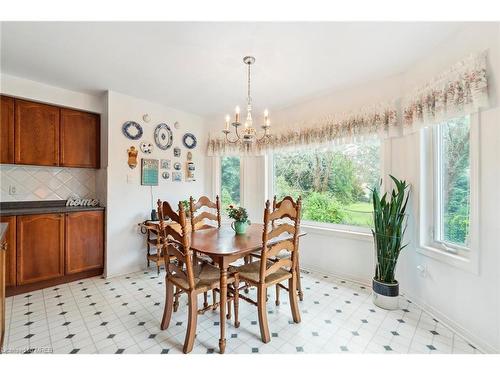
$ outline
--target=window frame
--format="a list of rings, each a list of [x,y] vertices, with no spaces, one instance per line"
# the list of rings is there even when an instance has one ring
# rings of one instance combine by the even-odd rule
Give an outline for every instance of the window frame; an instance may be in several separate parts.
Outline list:
[[[301,220],[301,225],[304,227],[319,233],[324,232],[333,232],[347,238],[356,238],[371,241],[372,237],[371,229],[368,227],[364,227],[346,224],[342,224],[318,222],[310,220]],[[383,139],[379,139],[380,145],[379,153],[380,167],[380,174],[382,182],[381,191],[385,191],[386,181],[386,169],[387,165],[386,160],[390,160],[391,148],[390,140]],[[275,181],[274,168],[275,164],[274,151],[269,151],[267,154],[268,195],[269,199],[273,199],[275,193]],[[305,150],[311,149],[307,147],[302,148]]]
[[[479,113],[469,115],[470,195],[469,238],[467,247],[440,240],[436,235],[436,231],[442,231],[441,203],[442,193],[438,187],[437,181],[442,181],[443,176],[439,174],[442,154],[440,150],[441,144],[439,139],[443,130],[437,125],[431,126],[421,130],[419,136],[419,173],[418,224],[419,222],[417,252],[429,257],[475,274],[479,274],[479,257],[480,253],[479,232],[479,209],[480,199],[479,195],[480,159],[480,124]]]

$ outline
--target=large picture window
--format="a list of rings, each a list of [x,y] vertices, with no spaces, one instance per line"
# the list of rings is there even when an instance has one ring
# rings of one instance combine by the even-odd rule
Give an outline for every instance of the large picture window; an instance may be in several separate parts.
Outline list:
[[[303,220],[324,223],[341,224],[362,227],[369,227],[372,223],[371,189],[379,183],[381,166],[380,157],[380,140],[370,140],[362,143],[348,144],[331,147],[326,150],[316,149],[275,152],[273,156],[273,175],[274,193],[280,199],[287,195],[303,197]]]
[[[240,205],[241,201],[241,194],[240,173],[241,169],[240,162],[240,158],[236,156],[229,156],[225,157],[221,157],[220,164],[221,169],[220,172],[221,179],[220,190],[222,207],[224,211],[230,205]]]

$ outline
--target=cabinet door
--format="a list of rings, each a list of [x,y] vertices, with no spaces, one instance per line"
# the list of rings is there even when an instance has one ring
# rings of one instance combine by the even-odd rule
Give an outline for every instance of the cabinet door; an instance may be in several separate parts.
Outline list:
[[[60,111],[58,107],[37,103],[15,99],[15,164],[24,164],[54,166],[59,164],[59,121]]]
[[[64,215],[60,214],[43,214],[35,215],[17,216],[17,281],[18,285],[23,285],[27,284],[59,277],[64,275]]]
[[[65,233],[66,269],[66,274],[70,274],[103,267],[104,254],[103,235],[104,214],[100,211],[89,211],[85,212],[79,212],[66,214]]]
[[[1,140],[0,149],[0,163],[7,164],[14,164],[14,99],[9,97],[2,96],[0,97],[1,103],[1,115],[0,142]]]
[[[60,165],[71,167],[82,167],[99,168],[99,164],[100,144],[99,140],[100,132],[100,122],[99,115],[68,109],[61,109],[60,138]]]
[[[0,240],[0,353],[2,352],[5,333],[5,296],[5,273],[6,249],[6,242]]]
[[[0,216],[0,222],[4,223],[8,223],[8,231],[5,238],[7,246],[6,257],[5,282],[7,287],[16,285],[16,216]]]

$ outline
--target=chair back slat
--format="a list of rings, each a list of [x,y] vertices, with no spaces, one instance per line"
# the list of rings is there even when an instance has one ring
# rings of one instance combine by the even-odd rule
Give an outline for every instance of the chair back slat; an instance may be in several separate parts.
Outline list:
[[[294,250],[294,245],[293,240],[286,240],[277,243],[268,247],[267,252],[267,258],[273,258],[283,250],[287,250],[291,252]]]
[[[208,197],[204,196],[200,197],[196,203],[192,196],[190,199],[190,208],[191,226],[193,231],[201,226],[195,225],[202,222],[206,220],[213,221],[217,223],[217,227],[221,227],[221,219],[220,202],[218,194],[216,197],[216,201],[212,202]],[[196,212],[202,208],[211,209],[215,209],[215,212],[203,211],[196,215]]]
[[[178,204],[178,214],[174,211],[168,202],[164,201],[158,200],[158,208],[160,223],[160,235],[163,236],[164,243],[168,244],[165,249],[165,264],[168,264],[171,257],[175,258],[175,263],[167,268],[168,276],[173,276],[179,278],[183,278],[187,283],[190,289],[194,289],[195,283],[193,265],[193,253],[190,249],[190,232],[188,229],[184,205],[180,201]],[[163,218],[168,217],[180,227],[180,233],[171,227]]]
[[[268,236],[268,240],[270,240],[281,235],[286,232],[293,235],[295,232],[295,226],[292,225],[288,223],[284,223],[275,227],[269,232]]]
[[[263,243],[261,258],[260,273],[260,283],[264,283],[267,275],[281,268],[288,268],[291,273],[296,272],[296,267],[300,227],[300,220],[302,201],[300,196],[295,203],[292,197],[286,196],[282,201],[277,202],[275,196],[273,202],[273,208],[271,212],[270,207],[270,202],[267,200],[264,212],[264,227],[262,239]],[[291,256],[289,259],[285,258],[281,259],[269,266],[267,260],[275,257],[280,251],[285,249],[291,252]],[[283,233],[288,233],[292,235],[292,239],[288,239],[271,245],[269,241],[275,239]],[[276,222],[278,220],[287,218],[287,222]],[[271,230],[268,229],[271,225]]]

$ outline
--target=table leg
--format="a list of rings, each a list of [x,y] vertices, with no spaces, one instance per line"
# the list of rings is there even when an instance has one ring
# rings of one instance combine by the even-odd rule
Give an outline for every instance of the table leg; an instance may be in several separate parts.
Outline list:
[[[225,351],[226,341],[225,337],[226,319],[227,292],[227,267],[220,266],[220,306],[219,304],[220,311],[220,335],[219,344],[220,352],[222,355]]]

